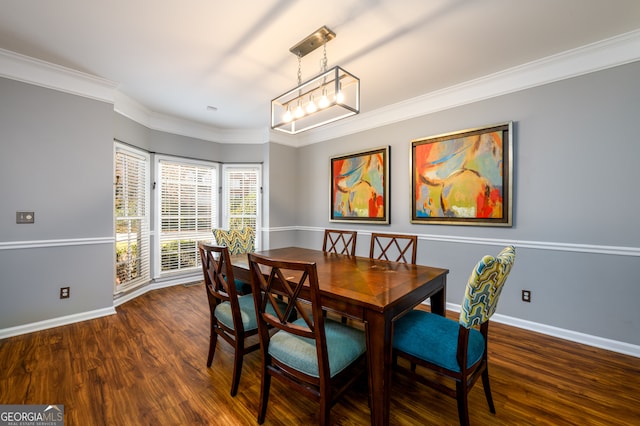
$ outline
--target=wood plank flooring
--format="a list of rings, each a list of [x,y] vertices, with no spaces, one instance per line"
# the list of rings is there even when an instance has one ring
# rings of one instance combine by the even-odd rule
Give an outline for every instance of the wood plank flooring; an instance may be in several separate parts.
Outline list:
[[[178,286],[152,291],[119,307],[116,315],[0,340],[0,404],[64,404],[66,426],[138,425],[255,425],[259,390],[260,355],[256,351],[246,357],[238,395],[234,399],[229,395],[233,354],[228,345],[220,339],[212,367],[206,367],[209,332],[209,314],[203,285],[188,286]],[[469,401],[471,425],[640,425],[640,359],[565,341],[493,322],[490,332],[489,354],[493,396],[497,412],[494,416],[489,412],[480,382],[471,392]],[[457,425],[456,401],[395,374],[391,399],[390,425]],[[317,404],[273,381],[265,425],[315,424]],[[344,400],[332,408],[332,423],[339,425],[367,425],[370,419],[367,401],[367,385],[364,381],[349,391]]]

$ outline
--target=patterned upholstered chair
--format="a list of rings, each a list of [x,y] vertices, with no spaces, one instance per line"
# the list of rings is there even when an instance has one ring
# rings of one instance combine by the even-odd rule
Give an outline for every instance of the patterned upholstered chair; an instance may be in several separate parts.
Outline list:
[[[366,372],[366,339],[363,331],[324,317],[321,303],[316,263],[273,259],[255,254],[248,255],[254,301],[258,319],[262,364],[261,394],[257,423],[262,424],[265,419],[269,395],[271,378],[273,377],[286,383],[287,395],[282,397],[286,400],[302,394],[319,401],[318,425],[329,425],[330,408],[341,396],[345,390]],[[276,306],[277,314],[265,312],[269,302]],[[289,304],[283,310],[276,303],[282,298]],[[308,298],[300,299],[300,291],[309,291]],[[298,312],[298,319],[292,320],[289,313]],[[267,327],[273,327],[276,333],[270,333]]]
[[[254,252],[255,246],[255,234],[253,229],[249,228],[244,228],[240,230],[234,230],[214,229],[212,230],[215,240],[216,245],[227,247],[230,255],[233,255]],[[240,280],[236,280],[237,289],[239,294],[247,294],[251,292],[251,287],[249,283]]]
[[[232,229],[234,230],[214,229],[212,231],[217,245],[228,247],[230,255],[254,252],[255,236],[254,230],[250,228],[244,228],[239,230]]]
[[[495,311],[501,291],[515,260],[515,247],[509,246],[501,251],[497,257],[487,255],[480,260],[472,272],[467,284],[458,322],[435,314],[420,310],[414,310],[397,320],[394,325],[393,345],[394,351],[393,361],[397,371],[403,372],[418,381],[457,399],[459,419],[461,425],[469,425],[467,396],[475,381],[481,376],[486,397],[491,413],[495,413],[490,387],[487,360],[487,349],[489,321]],[[416,373],[416,365],[432,370],[455,381],[455,390],[440,380],[434,381]],[[411,368],[400,367],[397,362],[397,356],[409,360]]]

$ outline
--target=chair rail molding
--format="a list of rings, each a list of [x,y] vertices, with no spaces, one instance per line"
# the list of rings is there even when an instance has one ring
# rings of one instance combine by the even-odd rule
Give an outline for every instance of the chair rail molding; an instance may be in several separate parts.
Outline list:
[[[514,245],[518,247],[534,249],[599,254],[640,257],[640,247],[632,247],[599,245],[581,244],[524,240],[513,240],[482,238],[466,237],[450,235],[421,234],[411,233],[405,233],[408,235],[418,235],[419,240],[483,245],[496,246]],[[313,227],[297,226],[296,230],[317,232],[324,233],[324,227]],[[277,230],[292,230],[288,228],[263,228],[263,230],[270,232]],[[358,235],[365,235],[370,236],[372,232],[365,230],[357,230]],[[403,232],[397,232],[399,235]]]
[[[0,250],[12,250],[36,248],[47,248],[65,246],[76,246],[100,244],[111,244],[115,243],[115,238],[111,236],[112,237],[99,237],[85,238],[63,239],[39,240],[4,242],[0,242]]]

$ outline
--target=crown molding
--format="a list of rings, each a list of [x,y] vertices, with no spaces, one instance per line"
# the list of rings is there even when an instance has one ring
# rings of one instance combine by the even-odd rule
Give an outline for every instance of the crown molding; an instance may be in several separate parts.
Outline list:
[[[0,76],[11,79],[100,101],[113,103],[117,84],[106,79],[33,58],[14,52],[0,48]]]
[[[114,111],[150,129],[186,136],[213,142],[235,144],[252,144],[265,143],[269,142],[269,137],[266,129],[222,129],[172,116],[159,113],[150,110],[133,99],[119,92],[115,95]]]
[[[622,65],[640,60],[640,29],[531,62],[447,88],[422,95],[368,112],[294,136],[282,134],[268,128],[248,129],[223,129],[151,111],[118,91],[116,83],[88,74],[6,50],[0,48],[0,76],[114,104],[114,111],[152,129],[220,143],[243,144],[253,144],[273,142],[296,147],[304,146],[395,123],[483,100]]]
[[[194,122],[177,117],[153,112],[151,112],[148,117],[149,128],[161,131],[223,144],[263,144],[269,142],[267,129],[225,129]]]
[[[503,95],[606,69],[640,60],[640,29],[521,65],[447,88],[422,95],[353,117],[348,120],[336,122],[300,135],[298,139],[299,146],[307,145],[407,120],[413,118]]]

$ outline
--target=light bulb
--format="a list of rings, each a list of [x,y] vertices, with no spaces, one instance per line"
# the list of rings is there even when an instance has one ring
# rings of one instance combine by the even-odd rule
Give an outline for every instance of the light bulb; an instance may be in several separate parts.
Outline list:
[[[304,116],[304,111],[299,102],[294,112],[294,114],[296,118],[300,118]]]
[[[341,89],[341,85],[340,83],[339,89],[336,95],[336,101],[339,103],[343,103],[344,101],[344,95]]]
[[[317,107],[314,101],[313,96],[314,95],[310,95],[309,98],[309,102],[307,105],[306,110],[309,114],[313,113],[317,111]]]
[[[290,110],[287,107],[287,109],[283,116],[283,121],[286,122],[290,122],[292,119],[293,118]]]
[[[323,89],[321,98],[318,103],[320,108],[325,108],[329,105],[329,101],[326,95],[326,89]]]

